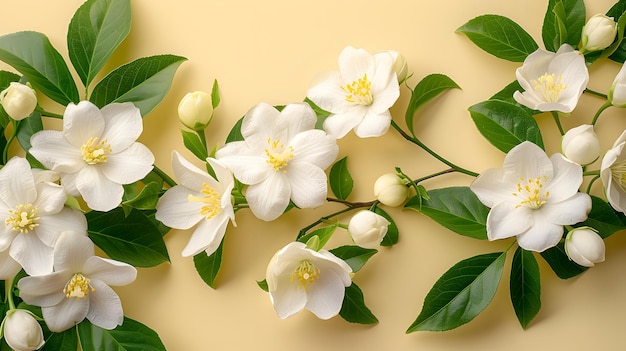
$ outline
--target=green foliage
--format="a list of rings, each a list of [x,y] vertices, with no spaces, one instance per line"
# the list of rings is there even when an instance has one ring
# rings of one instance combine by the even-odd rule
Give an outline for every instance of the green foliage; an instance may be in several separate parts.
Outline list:
[[[242,141],[245,139],[244,138],[241,132],[241,128],[243,121],[243,117],[241,117],[235,124],[232,128],[227,137],[225,143],[228,143],[238,141]]]
[[[123,324],[112,330],[103,329],[92,324],[87,319],[77,325],[77,329],[81,347],[83,351],[166,351],[165,347],[159,337],[158,334],[146,326],[129,318],[124,318]]]
[[[17,133],[17,139],[20,145],[24,150],[28,151],[31,147],[30,140],[33,134],[39,131],[43,130],[43,124],[41,116],[38,112],[33,112],[29,117],[22,120],[18,122]]]
[[[208,152],[202,141],[199,136],[195,133],[184,130],[181,130],[184,146],[196,156],[199,160],[205,161],[208,156]],[[201,134],[205,131],[200,131]]]
[[[204,282],[212,288],[215,289],[215,281],[221,267],[223,247],[224,242],[223,239],[216,251],[210,255],[207,255],[206,252],[201,252],[193,257],[194,265],[197,272]]]
[[[367,262],[372,256],[378,252],[377,250],[364,248],[357,246],[351,245],[347,245],[336,248],[330,250],[331,253],[345,261],[352,269],[354,273],[358,272]]]
[[[600,236],[604,239],[621,230],[626,229],[626,225],[621,221],[618,215],[612,207],[607,202],[600,198],[592,195],[591,197],[592,201],[592,208],[588,216],[587,220],[581,223],[580,226],[588,226],[596,230]]]
[[[626,27],[626,1],[621,0],[614,4],[612,8],[607,11],[606,15],[613,18],[617,20],[618,26],[618,32],[616,40],[611,47],[604,51],[608,51],[610,55],[608,56],[610,59],[619,63],[623,63],[626,59],[626,42],[622,40],[624,36],[624,31]]]
[[[432,74],[423,78],[415,87],[412,91],[411,97],[405,114],[405,120],[409,131],[415,136],[414,126],[414,119],[416,114],[423,105],[435,98],[444,92],[451,89],[460,89],[460,87],[450,78],[442,74]]]
[[[547,10],[544,18],[542,30],[542,37],[545,48],[550,51],[556,52],[563,43],[567,43],[576,48],[580,41],[582,29],[586,20],[586,12],[583,0],[549,0]]]
[[[298,237],[297,240],[298,242],[307,243],[312,237],[317,236],[319,239],[318,246],[318,250],[325,245],[332,236],[339,224],[330,225],[318,228],[308,233]]]
[[[339,315],[347,321],[352,323],[365,324],[374,324],[378,323],[378,320],[365,304],[363,294],[360,288],[353,282],[350,286],[346,288],[343,303]]]
[[[541,309],[541,296],[540,273],[538,264],[533,253],[518,247],[513,258],[510,279],[510,296],[517,317],[524,330]]]
[[[346,200],[352,191],[353,185],[353,179],[347,167],[347,156],[333,164],[329,173],[329,180],[330,186],[332,191],[338,199],[342,200]]]
[[[399,231],[397,226],[395,222],[391,216],[382,209],[377,206],[372,210],[377,214],[382,216],[387,219],[390,223],[387,232],[384,237],[380,245],[383,246],[393,246],[398,242],[399,238]]]
[[[587,267],[582,267],[570,260],[565,251],[564,245],[563,241],[556,246],[548,249],[542,252],[541,253],[542,258],[546,261],[558,277],[562,279],[570,279],[586,271]]]
[[[41,351],[76,351],[78,347],[78,336],[75,328],[71,328],[61,333],[53,333],[47,338],[45,343]]]
[[[122,204],[139,210],[155,210],[159,197],[162,192],[163,182],[148,182],[142,187],[137,183],[130,184],[124,186],[125,191]]]

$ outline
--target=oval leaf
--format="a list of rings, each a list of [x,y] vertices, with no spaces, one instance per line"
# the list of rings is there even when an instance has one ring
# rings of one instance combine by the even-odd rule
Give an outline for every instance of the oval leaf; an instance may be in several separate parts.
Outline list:
[[[319,239],[319,248],[323,247],[328,241],[332,236],[338,226],[337,224],[331,225],[315,229],[309,233],[301,236],[297,238],[297,242],[307,243],[312,237],[317,236]]]
[[[517,105],[508,102],[497,100],[488,100],[469,107],[470,114],[479,132],[494,146],[505,153],[507,153],[514,147],[524,141],[531,141],[543,149],[543,142],[540,130],[536,122],[530,113],[525,109]]]
[[[550,51],[556,52],[562,43],[568,43],[574,47],[578,45],[580,41],[582,30],[586,20],[586,12],[583,0],[549,0],[547,9],[544,18],[542,30],[542,37],[545,48]]]
[[[76,351],[78,347],[78,339],[75,328],[71,328],[60,333],[52,333],[46,340],[45,344],[41,350],[44,351]]]
[[[196,156],[199,160],[205,161],[208,156],[208,152],[197,134],[189,131],[181,130],[184,146]],[[200,131],[200,133],[204,133],[204,131]]]
[[[88,86],[96,75],[102,68],[115,50],[127,36],[130,30],[131,18],[130,0],[89,0],[79,7],[68,26],[67,41],[69,57],[80,78],[84,85]]]
[[[107,330],[94,325],[87,320],[85,320],[78,325],[77,330],[81,346],[83,351],[166,351],[166,349],[156,332],[141,323],[125,317],[122,325],[112,330]]]
[[[387,232],[383,238],[382,242],[379,244],[382,246],[393,246],[398,242],[399,238],[399,231],[397,226],[395,222],[390,215],[385,212],[384,210],[377,206],[373,211],[379,215],[380,215],[387,219],[390,223],[388,227]]]
[[[421,209],[418,197],[413,197],[405,204],[405,208],[410,208],[422,213],[432,219],[436,222],[458,234],[482,240],[487,239],[486,226],[487,217],[489,210],[483,205],[475,194],[471,191],[469,187],[447,187],[449,188],[436,189],[427,192],[430,199],[421,201]]]
[[[99,107],[115,102],[133,102],[140,110],[143,117],[150,112],[160,103],[169,89],[174,75],[177,69],[187,58],[171,55],[161,55],[141,58],[120,67],[111,72],[96,85],[89,100]]]
[[[521,326],[525,329],[541,308],[541,296],[540,273],[539,267],[533,253],[518,247],[513,258],[510,279],[510,296],[516,314]]]
[[[460,87],[450,78],[442,74],[430,74],[422,79],[414,88],[405,114],[405,119],[407,127],[414,136],[415,132],[413,127],[415,115],[421,107],[429,101],[435,98],[444,92],[450,89],[460,89]]]
[[[364,248],[358,246],[350,245],[346,245],[330,250],[330,252],[339,258],[345,261],[352,269],[354,273],[360,270],[371,257],[378,252],[377,250]]]
[[[53,100],[64,106],[71,102],[78,103],[80,98],[72,76],[65,62],[60,54],[52,45],[47,37],[41,33],[29,31],[24,31],[5,35],[0,37],[0,60],[11,66],[27,78],[34,88],[40,91]]]
[[[346,286],[344,298],[341,309],[339,313],[342,318],[351,323],[366,324],[373,324],[378,323],[378,320],[365,304],[362,290],[353,282],[348,288]]]
[[[338,199],[342,200],[346,200],[350,194],[352,190],[353,186],[353,179],[347,167],[347,156],[334,163],[329,173],[329,180],[330,186],[332,191]]]
[[[523,62],[528,55],[538,49],[538,45],[529,33],[509,18],[498,15],[489,14],[475,17],[457,29],[457,31],[466,35],[472,42],[485,51],[499,58],[515,62]]]
[[[492,300],[500,281],[506,256],[506,252],[480,255],[459,262],[442,275],[427,295],[421,312],[411,326],[407,329],[407,333],[419,331],[440,331],[451,330],[469,322],[479,314]]]
[[[588,268],[580,266],[569,259],[564,248],[564,243],[562,242],[556,246],[548,249],[542,252],[541,253],[542,258],[546,261],[558,277],[562,279],[570,279],[586,271]]]
[[[207,255],[204,251],[194,256],[193,261],[197,272],[204,282],[212,288],[215,289],[215,281],[221,267],[222,257],[223,243],[223,239],[216,251],[212,255]]]
[[[607,238],[616,232],[621,230],[626,229],[626,225],[622,222],[615,211],[607,202],[600,198],[595,196],[591,196],[592,202],[592,207],[587,219],[579,225],[582,226],[588,226],[594,228],[603,239]]]

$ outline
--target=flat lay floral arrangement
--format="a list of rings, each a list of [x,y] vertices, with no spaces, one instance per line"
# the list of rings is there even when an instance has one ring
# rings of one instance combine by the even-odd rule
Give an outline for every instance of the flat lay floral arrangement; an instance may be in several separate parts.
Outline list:
[[[605,151],[593,129],[607,108],[626,108],[626,72],[623,68],[603,92],[588,90],[590,65],[623,65],[625,58],[626,1],[619,1],[604,14],[587,14],[583,0],[550,0],[544,16],[541,45],[512,19],[492,13],[470,19],[456,30],[489,54],[519,64],[515,80],[487,100],[468,107],[468,116],[485,139],[505,155],[503,164],[477,171],[455,164],[422,142],[414,125],[421,108],[448,90],[461,88],[449,76],[433,73],[418,80],[409,73],[406,59],[396,51],[371,52],[349,46],[338,54],[338,65],[319,75],[304,94],[303,101],[276,106],[260,102],[239,118],[224,142],[208,140],[205,133],[221,100],[217,79],[210,92],[192,91],[179,102],[178,113],[185,150],[171,150],[173,176],[160,170],[150,149],[137,141],[153,110],[166,95],[178,68],[187,58],[168,54],[140,58],[103,73],[104,67],[131,29],[130,0],[89,0],[77,9],[67,29],[68,63],[43,33],[28,31],[0,35],[0,59],[15,71],[0,71],[0,147],[3,151],[0,173],[0,280],[1,350],[166,350],[156,330],[125,316],[114,287],[133,283],[139,267],[153,267],[170,261],[164,238],[172,228],[190,232],[189,241],[180,254],[192,260],[200,279],[214,289],[221,266],[225,235],[237,230],[237,212],[249,211],[260,221],[278,221],[285,212],[316,208],[325,214],[305,228],[294,228],[293,241],[276,248],[274,257],[268,257],[266,275],[257,280],[281,320],[307,310],[322,320],[338,316],[354,324],[378,324],[378,318],[365,304],[367,294],[351,280],[371,257],[399,243],[399,229],[385,208],[402,207],[412,215],[424,215],[456,234],[485,241],[509,239],[508,250],[465,258],[443,273],[433,286],[406,332],[451,330],[471,321],[490,304],[505,273],[509,275],[510,299],[520,325],[525,329],[542,308],[539,260],[545,260],[558,277],[569,280],[604,260],[604,239],[626,227],[626,131]],[[400,165],[377,178],[371,201],[353,201],[349,155],[340,159],[338,141],[350,133],[373,142],[385,133],[394,133],[441,163],[441,170],[431,174],[406,174]],[[564,131],[560,120],[574,117],[581,94],[597,97],[597,113],[585,124]],[[422,182],[452,173],[465,174],[468,185],[429,189]],[[551,115],[560,134],[547,136],[534,117]],[[411,94],[404,117],[389,113],[401,94]],[[348,235],[352,244],[329,248],[333,235]],[[543,138],[560,138],[560,150],[548,150]],[[43,128],[45,119],[58,120],[59,129]],[[324,211],[326,203],[340,204],[341,210]],[[49,111],[54,104],[63,107],[62,116]]]

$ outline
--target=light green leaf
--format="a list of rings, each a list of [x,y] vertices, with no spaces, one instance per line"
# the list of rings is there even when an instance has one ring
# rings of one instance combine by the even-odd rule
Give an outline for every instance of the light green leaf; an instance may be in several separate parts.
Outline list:
[[[583,0],[549,0],[547,9],[544,18],[542,30],[542,37],[545,48],[550,51],[556,52],[562,43],[567,43],[576,48],[580,41],[582,30],[586,20],[586,12]]]
[[[391,216],[382,209],[377,206],[372,210],[379,215],[387,219],[390,223],[387,232],[384,237],[380,245],[383,246],[393,246],[398,242],[399,238],[399,231],[397,226],[395,222]]]
[[[164,97],[169,89],[174,75],[177,69],[187,58],[171,55],[160,55],[141,58],[120,67],[111,72],[95,86],[89,100],[100,108],[110,103],[133,102],[139,109],[144,117],[156,107]]]
[[[0,36],[0,60],[11,66],[27,78],[34,88],[40,91],[54,101],[64,106],[71,102],[78,103],[80,98],[72,76],[65,62],[60,54],[52,45],[47,37],[41,33],[29,31],[24,31]]]
[[[341,309],[339,313],[341,317],[348,322],[362,324],[374,324],[378,323],[378,320],[365,304],[363,294],[360,288],[353,282],[350,286],[346,288],[344,298]]]
[[[221,100],[219,90],[218,81],[214,80],[211,92],[212,106],[213,109],[216,109],[218,107]]]
[[[469,322],[485,309],[493,298],[501,279],[506,252],[480,255],[462,261],[456,264],[440,277],[426,296],[422,310],[416,319],[406,331],[408,333],[419,331],[440,331],[451,330]]]
[[[339,224],[332,224],[332,225],[321,227],[314,230],[308,233],[297,238],[298,242],[306,243],[314,236],[318,236],[319,240],[319,246],[320,248],[324,246],[332,236]]]
[[[134,194],[133,198],[124,199],[123,205],[138,209],[139,210],[154,210],[155,208],[162,190],[162,182],[148,182],[140,189],[138,193]],[[125,189],[128,187],[133,187],[138,188],[138,184],[134,183],[124,187]]]
[[[67,40],[69,57],[81,80],[85,86],[89,85],[96,75],[103,67],[112,54],[129,33],[131,21],[131,9],[129,0],[89,0],[84,3],[75,13],[68,27]]]
[[[330,252],[339,258],[343,260],[351,267],[353,272],[359,271],[372,256],[378,252],[377,250],[364,248],[358,246],[350,245],[346,245],[330,250]]]
[[[415,135],[414,126],[413,128],[415,115],[423,105],[435,98],[444,92],[451,89],[461,89],[452,79],[445,75],[441,74],[430,74],[422,79],[414,88],[405,114],[405,119],[407,127],[412,134]]]
[[[466,35],[472,42],[485,51],[499,58],[515,62],[523,62],[528,55],[538,49],[538,46],[534,39],[520,26],[509,18],[498,15],[488,14],[479,16],[469,21],[457,29],[457,31]]]
[[[516,314],[521,326],[525,329],[539,311],[541,307],[541,294],[540,273],[538,264],[533,253],[518,247],[513,258],[510,279],[510,296]]]
[[[112,330],[107,330],[94,325],[86,320],[77,325],[77,329],[80,342],[83,351],[166,351],[166,349],[156,332],[141,323],[125,317],[122,325]]]
[[[330,186],[332,191],[338,199],[342,200],[346,200],[350,194],[352,190],[353,186],[353,179],[347,167],[347,156],[333,164],[329,173],[329,180]]]
[[[226,139],[226,143],[238,141],[243,141],[244,139],[243,135],[241,133],[241,128],[243,121],[243,117],[242,117],[234,124]]]
[[[208,156],[208,152],[202,142],[199,136],[195,133],[183,130],[181,130],[184,146],[190,151],[200,160],[205,161]],[[199,131],[202,133],[205,131]]]
[[[208,256],[205,252],[201,252],[194,256],[193,260],[195,268],[197,272],[204,282],[212,288],[215,289],[215,281],[221,267],[223,247],[223,239],[216,251],[212,254]]]

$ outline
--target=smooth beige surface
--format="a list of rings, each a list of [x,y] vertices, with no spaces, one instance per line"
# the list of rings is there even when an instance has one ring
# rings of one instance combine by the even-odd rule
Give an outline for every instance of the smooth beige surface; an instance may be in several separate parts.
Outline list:
[[[404,334],[419,312],[425,295],[438,277],[456,262],[474,255],[505,249],[510,242],[483,242],[455,235],[413,211],[390,210],[401,231],[400,244],[378,253],[354,279],[364,291],[367,304],[381,321],[375,326],[352,325],[338,317],[325,322],[306,311],[288,320],[277,319],[268,297],[254,282],[263,279],[266,265],[274,252],[295,238],[298,229],[339,207],[330,204],[316,210],[294,211],[272,223],[259,222],[247,210],[237,213],[238,228],[228,228],[218,289],[213,291],[198,278],[191,259],[179,256],[191,232],[174,230],[165,237],[173,263],[140,270],[135,284],[118,289],[126,314],[158,331],[168,350],[464,350],[623,350],[626,306],[626,241],[621,233],[607,240],[607,261],[577,278],[561,282],[540,258],[543,309],[526,331],[519,326],[508,296],[508,257],[505,276],[492,304],[471,323],[451,332]],[[234,122],[256,103],[284,104],[303,100],[312,78],[320,72],[337,69],[337,56],[347,44],[373,52],[391,48],[404,54],[414,75],[408,84],[414,86],[425,74],[445,73],[464,89],[451,91],[422,110],[415,125],[421,140],[459,165],[479,172],[488,167],[500,167],[503,155],[479,136],[466,108],[487,98],[514,79],[516,64],[497,59],[478,49],[455,29],[478,14],[495,13],[514,19],[540,42],[540,32],[547,1],[458,0],[316,1],[273,0],[269,1],[132,0],[133,20],[132,31],[107,69],[139,57],[170,52],[190,59],[181,66],[165,101],[147,119],[142,139],[155,153],[157,164],[170,173],[170,153],[175,148],[191,158],[182,145],[176,111],[179,99],[190,90],[210,90],[213,79],[219,79],[223,100],[206,135],[210,143],[221,145]],[[414,179],[445,168],[418,148],[402,140],[394,130],[381,138],[361,140],[351,135],[340,141],[340,157],[347,155],[356,186],[351,201],[371,201],[373,180],[399,166]],[[51,1],[21,0],[3,11],[0,34],[29,29],[46,33],[57,48],[66,56],[65,32],[71,16],[82,0]],[[626,126],[623,110],[609,109],[597,125],[606,149]],[[591,89],[606,92],[619,66],[607,61],[591,69]],[[585,95],[575,113],[563,122],[566,129],[588,121],[603,101]],[[552,119],[545,115],[537,117],[545,132],[548,152],[558,152],[558,140]],[[429,189],[452,185],[469,185],[471,177],[451,175],[423,183]],[[588,0],[588,15],[606,11],[613,3],[607,0]],[[405,87],[392,115],[401,122],[410,92]],[[336,233],[337,242],[346,242],[345,231]]]

